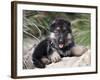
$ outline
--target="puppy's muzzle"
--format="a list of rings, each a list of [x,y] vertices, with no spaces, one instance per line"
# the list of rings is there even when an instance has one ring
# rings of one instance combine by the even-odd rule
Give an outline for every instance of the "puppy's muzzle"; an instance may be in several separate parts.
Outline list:
[[[63,48],[64,46],[64,39],[63,38],[59,38],[59,42],[58,40],[59,43],[58,44],[59,48]]]

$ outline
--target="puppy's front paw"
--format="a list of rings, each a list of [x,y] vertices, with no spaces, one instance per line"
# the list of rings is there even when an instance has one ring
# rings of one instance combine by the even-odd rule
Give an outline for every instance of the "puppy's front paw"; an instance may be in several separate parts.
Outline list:
[[[55,63],[61,60],[61,56],[56,52],[53,52],[50,56],[51,61]]]

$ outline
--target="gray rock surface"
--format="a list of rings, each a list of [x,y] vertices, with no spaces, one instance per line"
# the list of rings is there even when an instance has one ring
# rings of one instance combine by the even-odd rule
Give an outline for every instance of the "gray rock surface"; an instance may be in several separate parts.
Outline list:
[[[74,67],[87,66],[91,64],[91,52],[89,48],[88,50],[84,52],[85,53],[78,57],[66,57],[62,58],[62,60],[61,61],[56,63],[52,63],[46,66],[46,68],[52,68],[65,67]],[[26,69],[34,69],[35,68],[33,64],[32,63],[32,54],[37,43],[38,42],[36,42],[32,40],[28,41],[29,43],[28,44],[24,43],[24,46],[25,44],[23,51],[24,49],[23,54],[23,68]],[[34,43],[36,44],[31,44]]]

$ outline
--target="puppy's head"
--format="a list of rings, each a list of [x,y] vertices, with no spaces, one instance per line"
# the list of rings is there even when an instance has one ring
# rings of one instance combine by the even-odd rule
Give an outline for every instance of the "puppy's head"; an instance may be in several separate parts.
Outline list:
[[[50,33],[51,31],[50,36],[50,37],[53,42],[53,43],[56,47],[63,48],[65,47],[63,46],[65,46],[69,43],[69,39],[71,42],[72,36],[71,32],[72,33],[71,27],[71,23],[70,22],[63,19],[57,19],[53,21],[50,27]]]

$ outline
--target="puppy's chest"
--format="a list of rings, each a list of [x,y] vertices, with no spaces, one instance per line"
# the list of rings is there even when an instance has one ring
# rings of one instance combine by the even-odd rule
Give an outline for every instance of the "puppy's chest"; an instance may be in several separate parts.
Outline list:
[[[65,49],[59,49],[58,52],[62,57],[66,57],[71,55],[71,50],[67,48]]]

